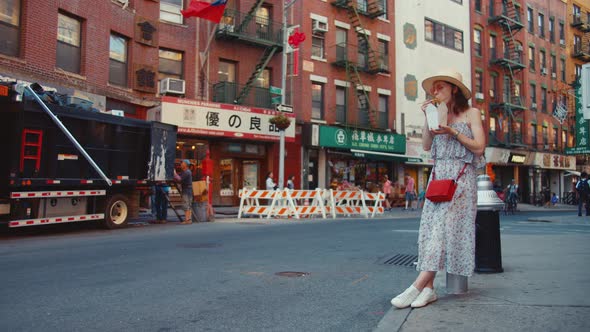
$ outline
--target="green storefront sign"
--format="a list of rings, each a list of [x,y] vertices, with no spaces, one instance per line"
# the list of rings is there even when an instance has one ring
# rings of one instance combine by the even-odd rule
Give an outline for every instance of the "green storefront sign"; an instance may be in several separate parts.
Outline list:
[[[590,131],[589,120],[585,120],[583,116],[583,112],[581,100],[581,85],[579,79],[575,84],[575,100],[576,126],[575,124],[576,131],[575,138],[576,146],[572,148],[566,148],[566,154],[569,155],[586,154],[590,153]]]
[[[402,154],[405,154],[406,148],[406,139],[404,135],[371,131],[369,130],[343,128],[327,126],[320,126],[319,141],[319,145],[323,147],[328,147],[346,149],[354,149]]]

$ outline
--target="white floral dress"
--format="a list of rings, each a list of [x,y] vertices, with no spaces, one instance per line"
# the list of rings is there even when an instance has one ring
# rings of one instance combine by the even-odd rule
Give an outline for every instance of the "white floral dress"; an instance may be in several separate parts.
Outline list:
[[[455,179],[466,162],[465,174],[458,179],[458,186],[453,199],[449,202],[434,203],[426,199],[421,218],[418,242],[419,250],[419,256],[417,266],[417,271],[444,271],[454,274],[469,276],[473,274],[475,262],[475,220],[477,208],[476,168],[484,166],[483,158],[478,158],[454,137],[450,135],[436,135],[433,140],[431,153],[435,163],[436,179]],[[449,125],[464,135],[473,139],[472,130],[466,122],[459,122]]]

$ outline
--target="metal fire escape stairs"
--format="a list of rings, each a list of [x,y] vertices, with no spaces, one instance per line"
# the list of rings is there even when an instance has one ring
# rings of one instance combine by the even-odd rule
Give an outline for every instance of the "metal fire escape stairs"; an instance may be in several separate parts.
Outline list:
[[[499,0],[503,12],[494,17],[490,18],[490,22],[499,24],[503,30],[502,35],[505,49],[503,55],[494,60],[494,63],[502,67],[505,73],[509,75],[510,81],[508,100],[503,100],[495,105],[492,104],[492,109],[497,108],[501,108],[508,121],[508,127],[511,128],[512,124],[519,112],[524,110],[520,90],[517,96],[516,75],[525,68],[522,60],[523,50],[518,50],[515,36],[524,26],[521,21],[517,6],[515,4],[515,0]],[[514,140],[508,137],[507,141],[511,142]],[[512,136],[511,129],[508,134]]]
[[[337,0],[332,2],[333,5],[347,10],[349,20],[351,24],[356,32],[358,37],[363,40],[367,58],[367,72],[374,74],[381,71],[380,65],[377,59],[376,53],[370,46],[370,41],[362,24],[356,1],[348,0]],[[357,64],[348,62],[346,64],[347,75],[352,84],[359,102],[359,107],[366,110],[368,114],[369,124],[372,128],[377,128],[377,110],[371,105],[369,96],[363,85]],[[367,2],[367,15],[372,18],[382,15],[383,10],[376,0]]]
[[[264,70],[273,56],[280,47],[276,45],[265,47],[263,54],[251,75],[242,89],[234,101],[235,104],[240,104],[244,102],[250,91],[253,86],[254,82],[258,79],[260,75]],[[242,31],[243,28],[248,26],[248,25],[256,16],[257,11],[261,7],[265,0],[257,0],[248,12],[245,18],[237,28],[238,32]]]

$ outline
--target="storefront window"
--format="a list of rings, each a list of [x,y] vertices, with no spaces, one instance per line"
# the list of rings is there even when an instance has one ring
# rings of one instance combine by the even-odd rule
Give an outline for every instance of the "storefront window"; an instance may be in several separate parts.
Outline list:
[[[220,196],[233,196],[234,194],[232,179],[233,170],[232,166],[233,162],[233,159],[221,159],[220,162],[220,169],[221,187]]]

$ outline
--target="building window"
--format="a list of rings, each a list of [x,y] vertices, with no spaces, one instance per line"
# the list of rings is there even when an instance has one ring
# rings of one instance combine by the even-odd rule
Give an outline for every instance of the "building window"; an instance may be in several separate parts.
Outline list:
[[[57,67],[72,73],[80,73],[81,69],[81,22],[79,19],[59,13],[58,18],[57,45],[57,54],[56,65]]]
[[[235,83],[236,81],[236,64],[233,62],[228,61],[224,60],[220,60],[219,62],[218,73],[218,81],[221,82],[230,82]]]
[[[573,48],[574,54],[580,53],[582,50],[582,40],[581,36],[577,35],[574,35],[573,42]]]
[[[497,36],[491,35],[490,35],[490,56],[492,59],[496,59],[497,57],[496,37]]]
[[[490,79],[489,94],[490,98],[494,99],[496,95],[497,87],[497,74],[493,73],[496,75],[490,75]]]
[[[381,1],[381,5],[383,10],[383,13],[379,18],[387,20],[388,9],[387,6],[387,1]]]
[[[582,69],[582,65],[578,64],[575,64],[575,81],[576,81],[580,78],[581,78]]]
[[[183,79],[183,53],[175,51],[163,49],[159,49],[159,68],[158,79],[160,80],[164,78],[172,78]]]
[[[557,149],[559,146],[559,137],[558,130],[557,128],[553,128],[554,147],[554,149]]]
[[[531,124],[531,142],[534,148],[537,148],[537,125],[535,124]]]
[[[567,147],[567,131],[562,129],[562,136],[561,145],[563,148]]]
[[[257,37],[261,39],[272,40],[273,38],[271,30],[271,8],[265,6],[261,6],[256,12],[255,20],[256,24],[256,31]]]
[[[127,85],[128,61],[127,53],[128,45],[128,41],[126,38],[116,34],[110,34],[109,61],[109,82],[116,85],[126,87]]]
[[[257,79],[255,81],[253,86],[268,89],[270,88],[270,81],[271,73],[270,69],[264,69]]]
[[[482,56],[481,34],[481,30],[477,29],[474,29],[474,47],[475,55],[478,56]]]
[[[389,70],[388,61],[388,56],[389,46],[388,48],[389,43],[388,41],[379,39],[378,42],[378,46],[379,68],[382,69]]]
[[[549,20],[549,28],[548,26],[549,32],[549,39],[551,43],[554,43],[555,41],[555,20],[552,16]]]
[[[347,97],[346,99],[347,92],[346,94],[347,89],[344,87],[337,86],[336,89],[336,122],[343,123],[347,123]]]
[[[463,51],[463,32],[459,30],[444,24],[435,21],[430,19],[425,19],[425,39],[434,43],[454,49],[459,51]]]
[[[474,3],[474,7],[477,12],[482,12],[481,1],[482,0],[475,0]]]
[[[364,35],[363,35],[359,33],[358,35],[358,39],[357,43],[358,47],[357,51],[358,51],[357,57],[358,67],[364,69],[368,68],[369,56],[369,46],[367,40]]]
[[[497,121],[495,117],[490,117],[489,126],[489,133],[492,138],[494,138],[496,137],[497,125],[496,121]]]
[[[544,126],[542,128],[543,144],[545,145],[545,149],[549,148],[548,147],[548,128]]]
[[[547,111],[547,89],[546,87],[542,87],[541,90],[541,106],[542,112],[546,113]]]
[[[552,78],[556,78],[557,72],[557,64],[556,55],[551,54],[551,74]]]
[[[311,87],[312,91],[312,111],[311,118],[314,119],[323,120],[324,116],[324,108],[323,95],[324,85],[320,83],[312,83]]]
[[[539,36],[542,38],[546,37],[545,36],[544,16],[544,15],[540,13],[538,15],[538,20]]]
[[[175,23],[182,24],[183,20],[182,16],[180,12],[183,8],[183,0],[160,0],[160,20]]]
[[[312,45],[311,54],[313,59],[313,57],[321,59],[325,59],[325,32],[317,30],[312,28]],[[312,20],[312,26],[316,26],[316,20]]]
[[[527,8],[527,16],[528,30],[531,34],[534,32],[533,15],[533,9],[531,8]]]
[[[479,71],[476,71],[475,74],[475,92],[477,93],[481,93],[483,97],[483,73]]]
[[[529,47],[528,58],[529,62],[529,66],[530,70],[534,71],[535,69],[535,51],[534,47],[530,46]]]
[[[14,56],[15,57],[19,55],[19,49],[20,45],[19,41],[20,35],[20,0],[5,0],[0,2],[0,36],[2,36],[0,43],[0,53],[10,56]]]
[[[546,52],[544,50],[540,50],[539,54],[540,66],[541,71],[544,71],[542,70],[546,69]]]
[[[564,24],[565,23],[561,22],[559,24],[559,30],[560,44],[561,46],[565,46],[565,33]]]
[[[378,126],[383,129],[388,128],[389,101],[388,103],[389,99],[387,95],[382,95],[380,94],[378,98]]]
[[[536,98],[536,85],[534,84],[530,84],[530,92],[529,90],[531,101],[531,108],[532,110],[536,110],[537,109]]]

